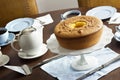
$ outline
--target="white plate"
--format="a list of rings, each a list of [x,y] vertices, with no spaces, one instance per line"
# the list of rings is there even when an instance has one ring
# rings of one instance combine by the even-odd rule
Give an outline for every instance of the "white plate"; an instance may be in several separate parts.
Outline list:
[[[98,6],[100,7],[96,7],[88,11],[87,11],[86,15],[98,17],[98,18],[103,20],[106,19],[107,19],[113,16],[114,14],[115,12],[116,14],[117,9],[111,6]]]
[[[0,59],[0,67],[8,63],[10,59],[7,55],[2,55]]]
[[[17,32],[21,31],[27,27],[31,27],[34,22],[34,19],[30,18],[18,18],[20,19],[16,19],[8,23],[5,28],[9,29],[8,30],[8,31],[13,32]]]
[[[23,52],[18,52],[18,56],[23,59],[30,59],[37,58],[43,55],[47,52],[48,49],[46,44],[42,44],[42,46],[38,52],[36,53],[40,53],[39,54],[32,56],[25,55],[27,54]]]
[[[15,39],[15,35],[13,33],[9,33],[9,36],[7,42],[3,43],[0,43],[0,46],[4,46],[9,44]]]
[[[112,30],[105,26],[104,25],[104,30],[100,40],[97,44],[91,47],[85,49],[77,50],[72,50],[66,49],[60,46],[57,40],[56,39],[55,35],[53,33],[47,41],[48,50],[49,48],[51,52],[63,55],[78,55],[86,53],[89,53],[102,48],[106,45],[110,43],[112,38],[113,38],[113,35]]]

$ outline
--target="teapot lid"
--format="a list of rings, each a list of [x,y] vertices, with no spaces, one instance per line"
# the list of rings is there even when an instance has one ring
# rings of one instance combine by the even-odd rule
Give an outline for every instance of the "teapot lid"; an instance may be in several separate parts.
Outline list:
[[[37,28],[35,28],[31,26],[32,27],[25,28],[25,29],[21,31],[20,36],[25,34],[29,34],[37,30],[35,29]]]

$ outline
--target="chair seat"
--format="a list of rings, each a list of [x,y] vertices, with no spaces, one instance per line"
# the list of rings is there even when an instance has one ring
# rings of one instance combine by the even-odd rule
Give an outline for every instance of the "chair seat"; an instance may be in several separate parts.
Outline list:
[[[88,8],[100,6],[112,6],[118,8],[120,8],[120,0],[78,0],[78,3],[79,7],[88,7]]]

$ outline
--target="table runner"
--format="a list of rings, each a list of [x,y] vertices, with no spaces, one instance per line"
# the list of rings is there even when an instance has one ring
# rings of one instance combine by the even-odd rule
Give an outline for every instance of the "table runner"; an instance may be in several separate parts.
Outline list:
[[[103,48],[103,49],[93,52],[89,54],[85,54],[85,56],[95,56],[98,60],[98,65],[88,70],[84,71],[77,71],[71,68],[71,64],[74,59],[78,57],[79,56],[66,56],[62,58],[52,61],[40,67],[41,68],[52,76],[55,77],[56,77],[60,80],[75,80],[77,79],[82,75],[88,72],[89,72],[95,68],[101,65],[102,64],[103,64],[119,55],[119,54],[115,52],[109,48]],[[120,67],[120,60],[104,68],[99,71],[95,72],[93,75],[89,76],[83,80],[97,80],[103,76],[107,74],[113,70],[119,67]]]

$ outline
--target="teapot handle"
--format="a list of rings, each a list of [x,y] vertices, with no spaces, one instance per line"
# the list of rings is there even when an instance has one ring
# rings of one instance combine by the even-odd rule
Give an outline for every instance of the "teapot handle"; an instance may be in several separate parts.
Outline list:
[[[19,49],[15,48],[14,43],[19,41],[17,40],[15,40],[11,42],[11,47],[16,51],[21,52],[23,50],[17,50]]]

